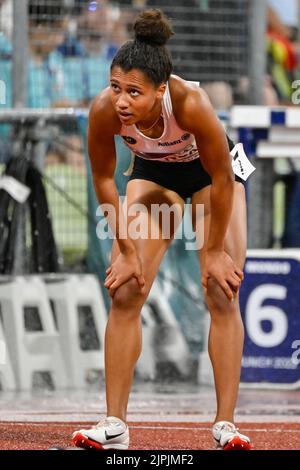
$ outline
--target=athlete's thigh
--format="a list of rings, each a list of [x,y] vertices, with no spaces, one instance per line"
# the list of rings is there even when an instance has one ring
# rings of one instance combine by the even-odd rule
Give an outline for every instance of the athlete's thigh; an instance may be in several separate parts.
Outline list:
[[[126,202],[123,206],[127,213],[129,234],[136,248],[138,254],[141,260],[146,284],[146,290],[150,288],[155,277],[162,259],[172,240],[177,227],[181,221],[184,209],[184,201],[175,191],[168,190],[153,182],[145,180],[135,179],[128,182],[126,192]],[[114,240],[111,260],[114,261],[120,252],[118,243]]]
[[[247,225],[246,204],[245,189],[242,183],[235,182],[234,189],[234,194],[232,211],[225,239],[225,251],[228,253],[239,268],[243,269],[246,255],[247,237]],[[211,186],[207,186],[193,195],[192,200],[192,211],[193,223],[197,231],[202,231],[203,236],[203,247],[199,251],[199,256],[201,267],[204,265],[206,250],[209,234],[211,214],[210,197],[210,190]],[[196,204],[204,204],[203,217],[196,221]]]

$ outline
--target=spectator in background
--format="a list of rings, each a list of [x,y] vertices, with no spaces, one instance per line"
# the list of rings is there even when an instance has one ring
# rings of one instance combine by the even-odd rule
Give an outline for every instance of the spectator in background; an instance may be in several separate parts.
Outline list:
[[[5,37],[8,42],[10,43],[12,36],[13,17],[12,0],[0,0],[0,50],[1,48],[1,43],[2,37]]]
[[[66,20],[64,7],[61,1],[51,2],[42,2],[39,0],[29,0],[28,6],[29,24],[29,38],[30,58],[28,88],[28,98],[30,107],[60,107],[75,106],[82,101],[82,97],[81,88],[70,82],[73,77],[68,76],[65,72],[64,56],[57,49],[59,45],[63,42],[66,28]]]
[[[132,17],[129,10],[122,10],[116,5],[112,4],[106,0],[98,0],[96,1],[84,2],[85,5],[83,9],[79,24],[80,37],[88,52],[92,54],[97,54],[101,53],[108,61],[111,61],[121,44],[128,39],[128,23],[132,23]],[[94,41],[97,41],[97,47]]]
[[[62,1],[53,1],[29,0],[28,5],[30,58],[28,84],[28,98],[29,107],[39,108],[60,107],[81,107],[84,100],[84,83],[83,76],[84,66],[78,61],[69,63],[68,59],[57,49],[64,41],[68,23],[66,12]],[[76,124],[67,124],[60,127],[62,134],[60,140],[64,141],[66,145],[58,146],[53,142],[46,152],[59,160],[62,159],[72,165],[79,166],[79,162],[83,163],[83,156],[81,151],[72,149],[81,149],[81,142]]]
[[[11,71],[10,63],[12,56],[12,46],[11,42],[12,30],[12,4],[11,0],[0,0],[0,79],[6,84],[6,88],[9,89],[10,75],[10,69]],[[0,104],[7,106],[9,103],[3,103],[1,99]],[[8,94],[11,95],[11,91],[8,90]]]
[[[28,0],[29,36],[29,51],[30,55],[28,77],[27,106],[36,108],[63,107],[80,107],[89,105],[90,101],[104,88],[108,85],[109,63],[105,58],[103,52],[99,52],[101,42],[98,33],[90,27],[87,32],[87,36],[91,36],[94,49],[86,50],[77,38],[77,19],[74,15],[67,16],[63,0]],[[7,98],[5,107],[12,107],[12,47],[8,36],[0,33],[0,77],[7,85]],[[12,5],[11,0],[0,0],[0,16],[1,24],[6,25],[6,31],[12,33],[8,25],[12,23],[6,15],[13,12],[8,7]],[[89,11],[90,2],[86,0],[78,0],[82,5],[81,11],[84,18],[87,13],[94,13]]]
[[[268,6],[271,11],[269,17],[269,26],[271,30],[275,30],[283,36],[293,41],[297,41],[298,37],[300,14],[299,8],[300,8],[300,0],[268,0]]]
[[[298,78],[297,73],[299,66],[300,49],[299,34],[300,4],[300,0],[268,0],[268,66],[277,95],[279,103],[288,105],[292,105],[291,96],[293,90],[291,86],[293,81]],[[300,168],[299,159],[288,159],[291,170],[291,174],[285,176],[284,181],[286,185],[285,204],[285,224],[281,244],[283,248],[300,247]]]
[[[12,93],[11,70],[12,46],[11,42],[12,32],[12,0],[0,0],[0,81],[1,79],[0,88],[0,108],[6,108],[12,104]],[[0,126],[0,164],[6,163],[8,158],[9,158],[10,144],[8,137],[10,130],[10,126],[2,123]]]
[[[109,15],[107,11],[108,7],[105,2],[92,2],[84,0],[76,0],[81,6],[77,24],[77,36],[85,51],[85,57],[84,61],[86,74],[84,82],[86,99],[88,103],[103,89],[108,86],[108,82],[110,66],[110,62],[107,57],[105,46],[106,31],[108,27]]]
[[[86,0],[75,0],[74,4],[69,9],[64,40],[56,50],[64,56],[64,67],[66,80],[71,79],[78,82],[75,89],[81,89],[83,94],[82,105],[87,107],[92,99],[103,89],[108,85],[108,81],[110,62],[106,57],[106,51],[104,41],[105,31],[97,21],[100,12],[103,17],[102,22],[106,22],[105,5],[100,4]]]
[[[285,104],[291,104],[292,83],[296,78],[296,74],[299,63],[299,58],[300,44],[298,40],[299,28],[299,14],[300,4],[299,0],[268,0],[268,29],[267,34],[268,56],[268,71],[271,77],[272,83],[276,93],[278,102]]]
[[[65,35],[64,42],[56,49],[65,57],[83,57],[87,54],[83,46],[77,38],[77,20],[73,17],[68,17],[67,29]]]

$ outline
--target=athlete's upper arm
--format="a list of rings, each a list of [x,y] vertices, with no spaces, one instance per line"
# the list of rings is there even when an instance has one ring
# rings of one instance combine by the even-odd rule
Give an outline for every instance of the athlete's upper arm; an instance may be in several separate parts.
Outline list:
[[[88,135],[88,150],[92,171],[94,177],[113,177],[116,166],[116,154],[114,136],[118,131],[117,124],[113,114],[113,111],[106,97],[101,94],[94,101],[91,108],[89,116]]]
[[[194,134],[202,163],[207,172],[213,177],[219,174],[229,174],[233,179],[233,174],[226,135],[222,125],[215,112],[205,92],[197,87],[191,86],[179,105],[176,118],[178,123],[184,129]]]

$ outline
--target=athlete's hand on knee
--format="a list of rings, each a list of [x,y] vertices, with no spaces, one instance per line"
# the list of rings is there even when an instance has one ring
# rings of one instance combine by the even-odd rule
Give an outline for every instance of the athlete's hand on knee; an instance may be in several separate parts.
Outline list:
[[[224,251],[210,251],[206,252],[205,265],[202,275],[202,285],[206,294],[207,290],[208,279],[211,278],[217,282],[223,290],[229,300],[233,301],[237,294],[241,285],[241,283],[244,277],[242,270],[236,266],[231,257]]]
[[[134,253],[126,254],[120,253],[114,262],[106,271],[107,276],[104,285],[109,291],[111,297],[113,297],[114,293],[121,285],[125,283],[132,278],[136,278],[138,284],[143,294],[145,284],[145,280],[142,271],[142,265],[138,256],[135,251]]]

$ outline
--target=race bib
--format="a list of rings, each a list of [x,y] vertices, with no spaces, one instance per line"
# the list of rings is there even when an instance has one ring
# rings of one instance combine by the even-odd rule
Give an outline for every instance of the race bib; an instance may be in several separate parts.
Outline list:
[[[235,146],[230,153],[230,154],[233,158],[232,159],[232,166],[234,174],[238,176],[245,181],[249,178],[249,177],[255,170],[255,168],[251,163],[245,153],[242,142],[235,145]]]

